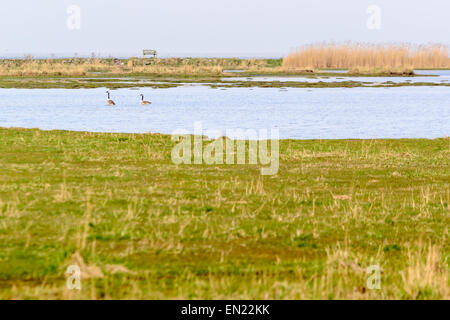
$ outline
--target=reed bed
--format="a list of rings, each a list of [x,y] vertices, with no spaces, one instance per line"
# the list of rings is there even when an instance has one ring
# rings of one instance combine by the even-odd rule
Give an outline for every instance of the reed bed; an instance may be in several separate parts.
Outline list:
[[[323,43],[321,44],[312,44],[303,46],[290,53],[283,61],[283,68],[288,69],[349,69],[352,71],[376,70],[387,71],[396,71],[411,70],[419,68],[428,68],[432,69],[443,68],[450,68],[450,60],[448,46],[438,44],[415,46],[407,44],[372,44],[350,43],[339,44],[333,43]]]

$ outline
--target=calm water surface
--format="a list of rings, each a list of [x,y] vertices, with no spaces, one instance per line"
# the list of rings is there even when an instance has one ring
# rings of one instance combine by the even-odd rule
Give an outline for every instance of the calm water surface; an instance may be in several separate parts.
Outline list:
[[[368,138],[432,138],[450,136],[450,87],[351,88],[321,88],[315,89],[293,88],[282,90],[275,88],[246,88],[214,89],[204,86],[187,86],[167,89],[157,89],[145,88],[141,90],[123,89],[112,91],[112,98],[118,104],[114,107],[105,106],[106,96],[104,89],[0,89],[0,126],[84,131],[141,133],[150,132],[171,133],[175,130],[183,129],[192,132],[196,121],[201,121],[204,129],[262,129],[279,128],[280,138],[307,139]],[[153,104],[149,106],[141,106],[138,94],[142,92]]]
[[[418,75],[426,75],[428,76],[405,77],[351,77],[339,75],[339,72],[335,72],[337,76],[317,76],[313,77],[309,76],[267,76],[243,77],[225,78],[222,80],[231,81],[268,81],[293,82],[291,81],[300,82],[309,82],[313,83],[320,82],[334,82],[353,81],[360,82],[381,83],[390,81],[396,83],[408,82],[413,83],[421,82],[432,83],[450,83],[450,70],[417,70],[413,71]]]

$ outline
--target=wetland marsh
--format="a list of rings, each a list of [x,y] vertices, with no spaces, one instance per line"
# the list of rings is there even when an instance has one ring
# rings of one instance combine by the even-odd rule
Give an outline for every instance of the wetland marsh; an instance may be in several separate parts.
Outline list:
[[[450,299],[448,230],[450,213],[450,74],[448,70],[416,70],[412,75],[409,69],[362,71],[320,70],[300,64],[300,69],[284,70],[282,59],[161,59],[153,61],[134,59],[81,59],[34,61],[3,60],[0,69],[0,288],[0,299]],[[226,165],[175,165],[170,157],[175,144],[169,134],[181,128],[191,132],[198,120],[205,130],[278,128],[280,134],[279,169],[274,176],[261,176],[259,164]],[[82,290],[69,290],[66,284],[68,265],[81,266]],[[369,290],[367,283],[367,268],[374,265],[381,269],[381,290]],[[116,106],[107,106],[105,91],[109,89]],[[153,104],[141,106],[140,92]]]

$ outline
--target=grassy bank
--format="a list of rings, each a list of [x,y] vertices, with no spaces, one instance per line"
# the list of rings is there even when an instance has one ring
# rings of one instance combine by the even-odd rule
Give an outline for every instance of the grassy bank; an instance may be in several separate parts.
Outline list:
[[[169,76],[174,77],[212,77],[225,76],[227,70],[242,70],[253,71],[278,70],[281,65],[281,59],[248,59],[226,58],[182,58],[150,59],[135,58],[125,59],[91,59],[83,58],[61,59],[33,59],[9,59],[0,60],[0,76],[96,76],[97,74],[108,75],[144,75],[148,77],[165,77]]]
[[[112,298],[291,298],[353,299],[357,298],[450,299],[448,234],[450,193],[450,140],[384,140],[280,141],[280,172],[274,176],[261,176],[257,165],[173,165],[170,156],[174,142],[164,135],[110,134],[10,129],[0,130],[0,299],[49,298],[107,299]],[[82,291],[67,290],[65,272],[70,264],[80,265],[82,273]],[[381,269],[381,290],[368,290],[366,268],[371,265],[379,265]]]

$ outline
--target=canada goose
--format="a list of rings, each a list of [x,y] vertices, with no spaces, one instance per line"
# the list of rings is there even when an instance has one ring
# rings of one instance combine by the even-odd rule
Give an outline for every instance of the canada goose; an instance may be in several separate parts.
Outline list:
[[[144,100],[144,95],[142,94],[140,94],[141,98],[141,103],[142,105],[146,105],[151,104],[151,102]]]
[[[110,93],[111,92],[107,91],[106,92],[108,96],[107,101],[107,105],[115,105],[114,101],[110,99]]]

